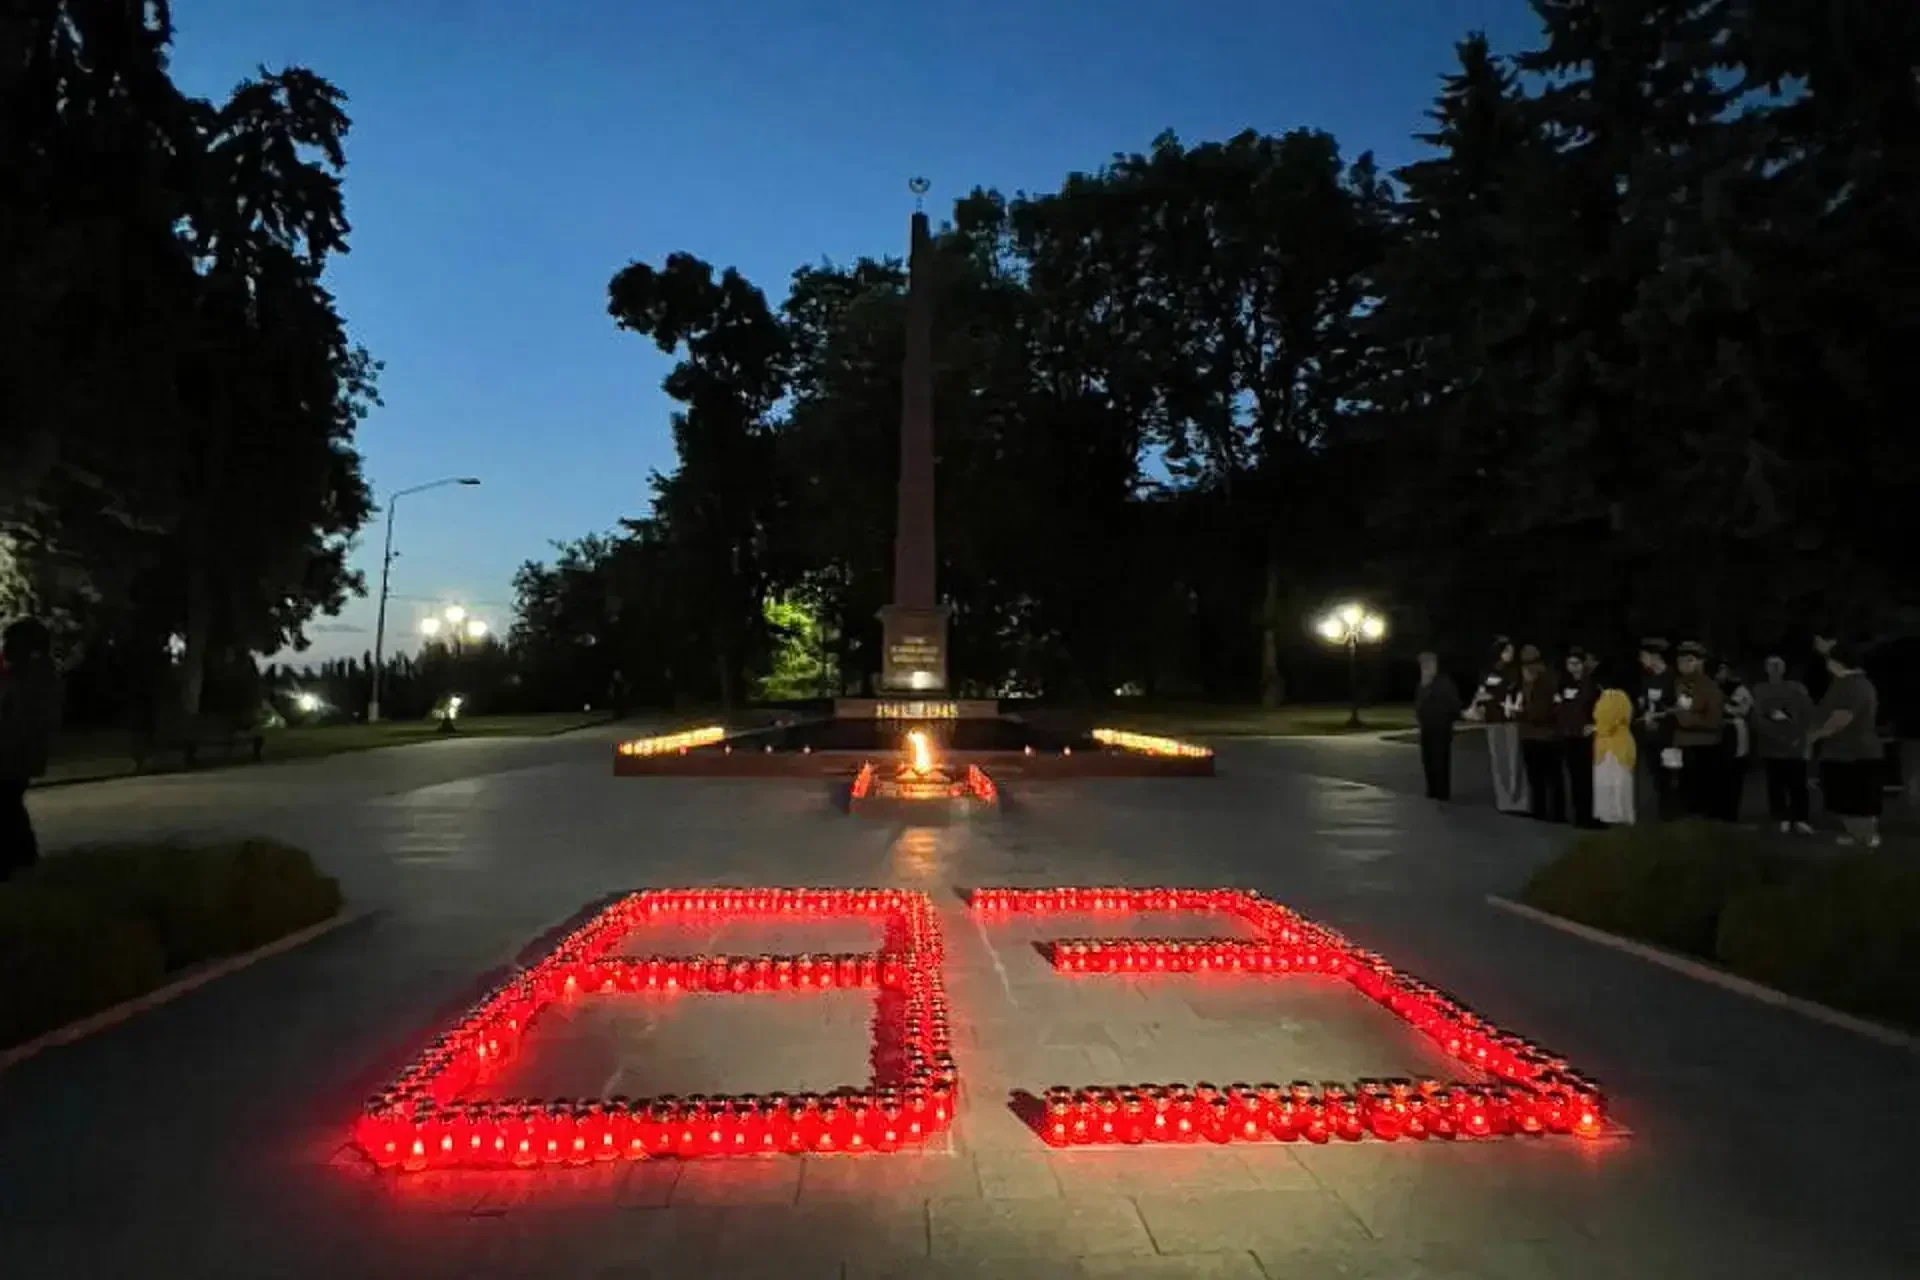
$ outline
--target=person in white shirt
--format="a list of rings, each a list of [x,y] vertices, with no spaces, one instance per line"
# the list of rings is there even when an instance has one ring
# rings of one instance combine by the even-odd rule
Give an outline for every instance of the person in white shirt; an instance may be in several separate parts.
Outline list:
[[[1521,706],[1522,688],[1514,643],[1505,636],[1496,638],[1492,662],[1476,691],[1467,718],[1486,723],[1495,805],[1502,813],[1529,814],[1531,794],[1523,764],[1517,720]]]

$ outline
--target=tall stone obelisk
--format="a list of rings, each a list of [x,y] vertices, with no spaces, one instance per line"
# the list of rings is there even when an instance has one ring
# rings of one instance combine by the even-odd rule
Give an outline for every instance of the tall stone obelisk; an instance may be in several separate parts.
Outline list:
[[[948,610],[938,604],[935,586],[935,472],[932,401],[932,249],[927,215],[916,208],[911,225],[896,530],[892,603],[882,608],[883,645],[880,684],[882,692],[941,693],[948,688]],[[911,184],[917,196],[926,189],[923,179]]]

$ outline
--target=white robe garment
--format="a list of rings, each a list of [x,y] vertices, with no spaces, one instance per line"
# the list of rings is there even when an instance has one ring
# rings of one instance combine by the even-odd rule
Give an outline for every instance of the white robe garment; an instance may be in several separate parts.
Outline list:
[[[1610,755],[1596,761],[1593,767],[1594,785],[1594,819],[1609,825],[1632,825],[1635,821],[1635,775],[1617,759]]]

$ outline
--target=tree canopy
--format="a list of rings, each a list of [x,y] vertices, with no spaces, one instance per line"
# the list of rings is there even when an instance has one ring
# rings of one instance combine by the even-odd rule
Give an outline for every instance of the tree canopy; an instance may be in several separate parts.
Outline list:
[[[371,507],[352,441],[356,424],[374,401],[378,362],[352,343],[322,276],[330,257],[346,251],[344,94],[306,68],[261,69],[218,104],[184,95],[166,71],[172,28],[166,3],[29,0],[0,16],[0,390],[8,464],[0,473],[0,536],[9,606],[48,613],[65,632],[68,651],[141,700],[157,695],[185,713],[199,712],[211,671],[304,641],[304,625],[361,587],[346,565],[348,542]]]
[[[1886,636],[1914,631],[1910,502],[1920,476],[1903,365],[1920,332],[1920,8],[1869,0],[1537,0],[1534,46],[1506,52],[1467,32],[1437,87],[1417,160],[1392,173],[1313,126],[1191,142],[1166,134],[1041,193],[971,189],[953,203],[932,245],[940,594],[953,612],[951,669],[962,690],[1283,698],[1314,674],[1309,618],[1331,598],[1361,594],[1410,642],[1463,653],[1497,629],[1550,645],[1682,630],[1739,657],[1799,626]],[[170,13],[162,1],[23,0],[0,20],[0,593],[55,620],[95,689],[191,711],[243,687],[254,656],[304,644],[308,625],[363,587],[345,554],[372,509],[353,435],[376,398],[379,363],[351,340],[324,273],[346,246],[344,95],[310,69],[260,69],[218,103],[185,95],[169,77]],[[487,657],[516,705],[611,704],[857,686],[877,669],[878,608],[889,599],[906,279],[896,256],[801,266],[777,299],[734,269],[658,245],[609,280],[608,320],[669,354],[675,465],[650,479],[650,508],[522,569],[511,646]]]
[[[1463,651],[1498,629],[1557,644],[1681,630],[1738,654],[1813,622],[1881,633],[1910,623],[1915,450],[1901,362],[1920,323],[1920,10],[1870,0],[1533,0],[1542,31],[1536,47],[1504,54],[1470,32],[1440,84],[1418,161],[1390,174],[1311,127],[1188,145],[1170,134],[1039,195],[976,189],[955,202],[935,242],[939,590],[954,612],[953,672],[966,690],[1149,691],[1277,698],[1311,641],[1302,624],[1329,597],[1363,593],[1415,641]],[[683,693],[722,696],[793,663],[776,652],[798,609],[848,689],[877,667],[875,610],[888,599],[904,299],[903,266],[892,257],[801,267],[776,311],[737,273],[675,254],[613,278],[614,319],[684,357],[668,378],[679,461],[635,534],[592,544],[604,567],[661,607],[620,627],[635,661],[671,668]]]

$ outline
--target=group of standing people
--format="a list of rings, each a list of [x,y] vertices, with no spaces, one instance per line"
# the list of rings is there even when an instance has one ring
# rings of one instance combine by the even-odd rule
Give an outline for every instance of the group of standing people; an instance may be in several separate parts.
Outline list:
[[[1636,774],[1647,770],[1659,821],[1688,816],[1738,822],[1753,760],[1764,768],[1769,817],[1782,832],[1810,833],[1809,768],[1817,758],[1825,808],[1845,829],[1842,842],[1878,846],[1883,764],[1877,694],[1851,647],[1830,638],[1816,639],[1815,649],[1831,680],[1817,705],[1779,653],[1765,658],[1763,679],[1750,686],[1729,662],[1710,665],[1706,646],[1648,637],[1639,644],[1639,673],[1616,680],[1583,648],[1569,649],[1556,672],[1538,647],[1500,638],[1472,699],[1463,701],[1433,653],[1423,653],[1416,707],[1429,797],[1449,799],[1454,726],[1460,718],[1485,724],[1495,801],[1499,810],[1588,828],[1636,822]]]

